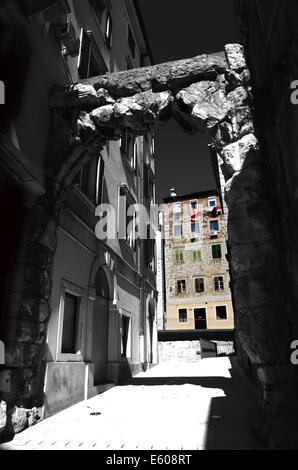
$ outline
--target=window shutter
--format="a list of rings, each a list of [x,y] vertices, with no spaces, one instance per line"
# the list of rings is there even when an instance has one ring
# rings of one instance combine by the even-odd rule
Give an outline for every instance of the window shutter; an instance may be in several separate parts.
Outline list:
[[[182,248],[180,251],[180,257],[179,257],[181,262],[184,262],[184,251]]]
[[[195,249],[197,250],[193,250],[193,261],[201,260],[202,258],[202,256],[201,249]]]

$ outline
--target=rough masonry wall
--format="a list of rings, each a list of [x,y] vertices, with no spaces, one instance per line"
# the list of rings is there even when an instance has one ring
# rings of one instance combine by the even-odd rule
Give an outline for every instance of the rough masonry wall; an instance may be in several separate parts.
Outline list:
[[[264,305],[261,317],[270,319],[272,332],[263,338],[263,347],[272,350],[271,368],[263,368],[261,379],[265,385],[272,426],[271,445],[275,448],[298,448],[298,401],[297,372],[290,362],[291,342],[298,339],[298,246],[297,242],[298,222],[296,217],[298,186],[297,152],[298,148],[297,130],[298,122],[298,106],[291,102],[292,82],[298,79],[298,39],[297,30],[298,8],[297,2],[290,0],[271,2],[240,0],[236,11],[241,35],[252,76],[255,110],[254,116],[264,162],[264,177],[262,182],[272,209],[268,213],[266,224],[271,235],[276,241],[276,250],[267,253],[267,258],[271,257],[272,268],[264,273],[268,281],[268,287],[275,301],[274,305]],[[260,340],[263,336],[257,335],[256,340]]]

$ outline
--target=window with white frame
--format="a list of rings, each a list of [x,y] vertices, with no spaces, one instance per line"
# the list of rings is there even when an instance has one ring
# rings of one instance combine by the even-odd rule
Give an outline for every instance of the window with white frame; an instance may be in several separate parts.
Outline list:
[[[179,202],[173,204],[173,219],[176,220],[180,220],[181,218],[181,203]]]
[[[173,227],[174,237],[177,238],[182,237],[182,226],[181,224],[179,225],[174,225]]]
[[[215,291],[223,291],[224,289],[224,277],[222,276],[218,276],[214,277],[214,287]]]
[[[129,316],[122,315],[121,318],[120,328],[121,342],[121,356],[122,358],[126,358],[130,357],[131,354],[130,349],[130,324],[131,320]]]
[[[186,293],[186,279],[180,279],[182,280],[177,280],[177,292],[178,294],[182,294]]]
[[[217,306],[215,307],[216,311],[216,320],[227,320],[228,316],[227,315],[227,307],[225,306]]]
[[[195,278],[194,280],[195,288],[195,292],[197,293],[201,293],[205,291],[204,280],[205,279],[201,277],[199,278]]]
[[[119,188],[118,214],[118,235],[119,239],[124,239],[128,244],[131,248],[136,249],[136,212],[134,206],[135,202],[126,185],[124,185]]]
[[[199,232],[199,223],[197,222],[192,222],[191,225],[191,231],[192,237],[198,236]]]
[[[79,361],[83,360],[83,325],[84,311],[86,303],[86,295],[84,290],[64,280],[63,279],[61,287],[61,292],[59,318],[58,345],[57,356],[57,360],[66,361]]]
[[[188,315],[187,308],[179,308],[178,311],[178,315],[179,323],[187,323],[188,321]]]
[[[208,207],[213,207],[211,208],[216,207],[216,197],[208,197]]]
[[[218,220],[214,220],[210,221],[210,232],[216,232],[216,234],[219,230],[219,224]]]
[[[120,150],[123,157],[125,157],[127,162],[132,170],[136,171],[137,165],[137,157],[138,147],[137,140],[129,130],[125,130],[122,135],[120,141]]]

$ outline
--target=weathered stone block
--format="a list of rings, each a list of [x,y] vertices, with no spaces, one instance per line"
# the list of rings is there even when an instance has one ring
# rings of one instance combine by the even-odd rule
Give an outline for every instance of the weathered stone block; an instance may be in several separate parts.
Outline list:
[[[90,116],[86,111],[82,111],[79,115],[77,123],[77,130],[79,137],[84,139],[87,138],[96,133],[96,127]]]
[[[17,340],[22,343],[33,343],[37,342],[38,338],[39,326],[37,322],[26,320],[20,320],[18,325],[18,329]]]
[[[232,70],[241,71],[245,68],[247,68],[246,65],[246,61],[244,55],[244,49],[242,45],[238,44],[226,44],[225,49],[226,55],[229,66]]]
[[[66,90],[63,90],[58,92],[54,92],[50,98],[50,106],[55,108],[56,107],[62,107],[60,106],[69,107],[67,106],[80,108],[83,107],[95,107],[100,105],[100,101],[96,92],[93,86],[86,84],[78,83],[73,85]]]
[[[215,139],[216,139],[216,143],[221,147],[223,147],[233,142],[234,138],[233,129],[232,124],[231,124],[227,122],[223,122],[218,125],[216,134]]]
[[[231,176],[235,173],[241,171],[245,167],[251,164],[259,163],[261,156],[259,150],[258,142],[254,134],[250,134],[246,135],[236,142],[228,145],[220,152],[220,156],[221,156],[225,164],[226,168],[229,172]]]
[[[0,438],[1,436],[1,432],[5,429],[6,425],[7,417],[6,411],[7,413],[7,405],[5,401],[1,400],[0,403]]]
[[[238,109],[240,107],[244,107],[247,102],[249,98],[249,96],[248,92],[246,88],[242,86],[239,86],[239,87],[229,93],[228,93],[227,97],[230,102],[234,108],[234,109]]]
[[[11,411],[8,407],[6,402],[2,399],[0,402],[0,443],[3,443],[11,440],[12,439],[14,434],[10,419]]]
[[[6,343],[5,354],[5,363],[7,367],[23,367],[24,365],[24,344],[22,343],[12,342],[8,342]]]
[[[47,224],[45,226],[45,230],[41,237],[39,239],[39,243],[40,243],[46,247],[51,251],[53,252],[56,250],[57,244],[57,227],[55,222],[53,221],[48,222],[48,217],[46,213],[45,215]],[[42,224],[39,225],[42,226]]]
[[[244,203],[248,203],[253,200],[260,199],[266,199],[268,196],[268,190],[264,182],[264,170],[262,165],[251,165],[236,173],[227,182],[225,186],[225,200],[229,208],[241,205]]]
[[[51,310],[50,309],[50,305],[48,301],[46,300],[40,300],[38,306],[39,318],[39,322],[44,322],[48,320],[50,315]]]
[[[11,422],[13,427],[14,433],[18,433],[22,431],[28,427],[28,421],[26,409],[25,409],[21,407],[14,406],[11,418]]]
[[[206,125],[207,121],[221,121],[225,119],[231,109],[231,103],[228,101],[224,90],[218,82],[207,81],[204,81],[191,85],[187,88],[183,89],[177,93],[175,100],[180,108],[189,112],[195,124],[197,120],[199,126]]]
[[[220,74],[226,73],[228,66],[225,55],[220,53],[219,54],[201,55],[188,59],[160,64],[154,66],[128,70],[102,76],[87,79],[82,82],[92,85],[97,90],[101,88],[107,89],[114,97],[130,96],[145,91],[151,90],[157,92],[181,88],[191,83],[210,78],[215,78]]]
[[[34,294],[41,297],[45,299],[49,298],[51,286],[51,281],[50,276],[48,272],[37,268],[31,267],[27,267],[25,270],[24,288],[25,292]]]

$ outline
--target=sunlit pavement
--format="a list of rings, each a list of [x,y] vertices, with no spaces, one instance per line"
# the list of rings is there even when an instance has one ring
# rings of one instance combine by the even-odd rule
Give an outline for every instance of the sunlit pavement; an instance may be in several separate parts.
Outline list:
[[[100,395],[71,407],[45,420],[15,436],[14,440],[1,446],[1,450],[81,450],[85,449],[96,450],[148,450],[152,449],[165,450],[230,449],[251,449],[260,448],[255,430],[260,420],[260,414],[254,389],[244,376],[232,364],[228,356],[201,360],[196,363],[178,363],[162,364],[136,376],[127,384],[115,387]]]

